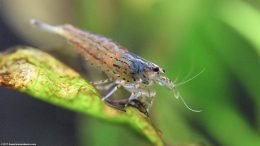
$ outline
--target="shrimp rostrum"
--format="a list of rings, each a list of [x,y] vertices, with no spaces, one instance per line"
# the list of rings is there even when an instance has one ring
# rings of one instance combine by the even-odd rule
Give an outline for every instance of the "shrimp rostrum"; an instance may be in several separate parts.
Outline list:
[[[66,25],[52,26],[41,22],[36,20],[31,20],[31,24],[45,31],[57,34],[63,37],[72,43],[86,61],[102,71],[107,75],[108,79],[100,81],[93,82],[93,85],[98,89],[109,90],[108,92],[102,99],[114,107],[124,111],[125,106],[133,106],[143,113],[147,115],[149,109],[152,104],[153,98],[157,93],[151,89],[152,84],[158,84],[167,88],[175,92],[176,98],[180,97],[178,93],[175,90],[176,85],[165,76],[165,70],[157,65],[138,56],[129,52],[124,48],[110,40],[104,37],[87,32],[81,30],[76,28],[71,25]],[[108,99],[121,87],[125,88],[126,90],[130,92],[130,96],[125,102],[118,104]]]

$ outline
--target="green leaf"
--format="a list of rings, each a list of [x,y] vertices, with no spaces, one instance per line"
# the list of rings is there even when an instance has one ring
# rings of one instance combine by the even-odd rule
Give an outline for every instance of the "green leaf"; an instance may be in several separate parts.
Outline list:
[[[100,98],[100,96],[92,86],[76,72],[49,55],[33,48],[25,47],[22,49],[18,46],[18,50],[10,54],[0,54],[0,86],[6,87],[26,93],[40,100],[65,108],[94,117],[104,120],[120,124],[126,124],[133,128],[146,137],[149,141],[155,145],[160,146],[164,145],[164,144],[159,131],[151,124],[150,120],[136,109],[131,107],[127,107],[125,112],[123,112],[106,105]]]

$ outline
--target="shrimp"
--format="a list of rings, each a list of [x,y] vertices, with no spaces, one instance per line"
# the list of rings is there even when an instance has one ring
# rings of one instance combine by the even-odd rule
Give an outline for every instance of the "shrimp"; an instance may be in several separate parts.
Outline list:
[[[149,88],[154,84],[158,84],[169,89],[173,91],[176,98],[181,98],[181,99],[187,108],[195,112],[199,112],[198,110],[194,110],[189,107],[185,102],[178,92],[176,92],[176,85],[170,79],[165,76],[165,70],[157,65],[138,56],[130,52],[125,48],[104,37],[80,30],[68,24],[56,26],[49,25],[39,21],[35,20],[31,20],[31,24],[35,26],[40,29],[48,32],[57,34],[63,37],[73,44],[80,53],[83,58],[89,63],[99,69],[107,75],[108,79],[94,82],[92,83],[97,89],[106,90],[111,89],[102,99],[112,106],[121,110],[124,110],[125,107],[129,105],[137,108],[141,112],[148,116],[148,112],[152,104],[156,92]],[[127,103],[121,102],[116,104],[108,100],[117,90],[122,87],[131,93],[129,98],[127,98]]]

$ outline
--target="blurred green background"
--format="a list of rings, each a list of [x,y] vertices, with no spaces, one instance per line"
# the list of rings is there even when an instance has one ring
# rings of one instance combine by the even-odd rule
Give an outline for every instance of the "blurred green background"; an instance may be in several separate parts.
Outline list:
[[[9,27],[14,34],[29,45],[41,48],[55,48],[57,53],[64,51],[58,48],[65,48],[69,52],[75,51],[59,37],[39,31],[29,25],[28,21],[33,18],[52,24],[60,24],[69,23],[82,29],[111,38],[131,51],[165,68],[167,76],[178,83],[196,74],[205,68],[202,74],[188,83],[177,88],[190,106],[196,109],[203,109],[202,113],[195,113],[187,110],[181,102],[175,99],[172,93],[166,89],[155,86],[157,94],[151,113],[151,120],[161,131],[165,140],[170,145],[198,145],[249,146],[260,146],[260,62],[259,58],[260,52],[260,0],[252,0],[239,1],[233,0],[228,1],[222,0],[215,1],[211,0],[73,0],[47,0],[43,1],[35,0],[0,0],[1,21]],[[115,146],[150,145],[143,137],[124,125],[118,125],[78,115],[76,119],[76,135],[77,145],[84,146]],[[1,43],[7,38],[2,37]]]

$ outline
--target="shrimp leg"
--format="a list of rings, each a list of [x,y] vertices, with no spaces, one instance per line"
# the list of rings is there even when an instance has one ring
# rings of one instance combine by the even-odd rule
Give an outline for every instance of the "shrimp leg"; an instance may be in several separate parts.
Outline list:
[[[113,82],[111,83],[110,83],[106,85],[98,85],[94,86],[97,88],[95,89],[102,90],[108,90],[113,86],[116,84]]]
[[[154,98],[153,97],[155,96],[155,92],[151,91],[147,91],[140,89],[135,89],[137,90],[136,92],[132,92],[132,93],[128,100],[128,104],[126,105],[131,106],[137,108],[140,112],[144,113],[147,117],[149,116],[148,113],[148,111],[150,107],[152,104]]]
[[[110,100],[108,99],[111,95],[117,91],[117,89],[121,87],[122,86],[121,84],[117,84],[107,95],[102,98],[102,100],[109,104],[111,106],[118,109],[118,110],[125,111],[125,106],[127,105],[128,101],[129,100],[120,100],[114,101],[116,100]],[[107,84],[109,85],[104,86],[104,88],[109,88],[115,84],[117,83],[112,82],[114,83]]]
[[[121,87],[120,83],[119,85],[118,83],[107,95],[102,98],[103,101],[110,97],[111,95],[117,91],[117,89]]]
[[[112,79],[111,78],[107,78],[109,79],[102,80],[91,82],[90,83],[94,85],[100,85],[108,83],[112,81]]]
[[[127,106],[131,106],[137,108],[137,109],[148,117],[149,117],[149,115],[147,109],[143,103],[137,99],[133,99],[129,101],[128,100]]]

